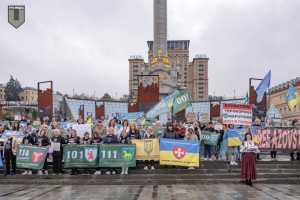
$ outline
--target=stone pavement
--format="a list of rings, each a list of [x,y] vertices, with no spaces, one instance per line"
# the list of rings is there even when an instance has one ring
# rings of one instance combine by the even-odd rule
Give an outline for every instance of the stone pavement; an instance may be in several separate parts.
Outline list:
[[[286,200],[291,199],[300,200],[300,185],[274,184],[256,184],[253,180],[253,188],[243,184],[213,184],[179,185],[111,185],[107,186],[101,185],[52,185],[0,185],[0,199],[20,199],[24,200],[35,199],[43,199],[50,200],[59,199],[63,200],[80,199],[84,200],[88,199],[119,200],[133,200],[137,199],[146,200],[154,199],[171,200],[186,200],[190,199],[199,200],[251,200],[269,200],[273,199],[280,200]]]

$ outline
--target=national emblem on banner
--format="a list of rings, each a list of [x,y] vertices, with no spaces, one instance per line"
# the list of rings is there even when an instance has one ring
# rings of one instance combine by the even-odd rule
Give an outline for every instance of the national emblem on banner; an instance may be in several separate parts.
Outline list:
[[[130,162],[134,157],[135,151],[134,153],[135,149],[132,147],[123,147],[122,150],[122,156],[123,160],[127,161],[125,162]]]
[[[85,157],[87,161],[92,162],[97,158],[98,148],[99,147],[86,147],[85,150]]]
[[[174,146],[173,149],[173,155],[178,159],[182,159],[186,154],[186,147]]]
[[[33,162],[38,162],[42,160],[45,153],[45,151],[41,150],[34,150],[31,157]]]
[[[144,140],[144,151],[148,154],[150,154],[153,150],[153,140]]]

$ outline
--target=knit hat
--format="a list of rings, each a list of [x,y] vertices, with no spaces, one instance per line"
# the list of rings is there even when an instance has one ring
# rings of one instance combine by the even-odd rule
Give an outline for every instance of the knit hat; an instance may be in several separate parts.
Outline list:
[[[191,125],[188,129],[188,130],[191,129],[194,131],[194,127],[192,126]]]

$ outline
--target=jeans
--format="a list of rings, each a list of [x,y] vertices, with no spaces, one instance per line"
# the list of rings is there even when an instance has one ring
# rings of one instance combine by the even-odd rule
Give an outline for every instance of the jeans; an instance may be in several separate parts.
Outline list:
[[[211,158],[211,145],[208,145],[204,144],[204,156],[206,159],[208,155],[208,158]]]

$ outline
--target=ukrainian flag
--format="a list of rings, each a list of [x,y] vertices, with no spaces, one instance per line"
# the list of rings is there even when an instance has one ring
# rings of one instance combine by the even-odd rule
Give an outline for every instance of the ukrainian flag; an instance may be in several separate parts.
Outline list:
[[[230,147],[235,146],[239,146],[243,143],[242,142],[244,139],[246,131],[239,131],[235,129],[229,129],[227,130],[228,142],[228,146]]]
[[[293,85],[291,85],[287,91],[285,96],[287,104],[290,110],[292,110],[296,104],[297,105],[299,102],[300,104],[300,99],[299,95],[295,89]]]
[[[171,165],[182,166],[195,167],[199,167],[199,141],[185,140],[179,140],[160,138],[160,165]]]

